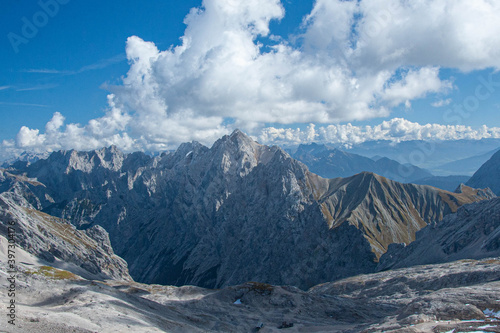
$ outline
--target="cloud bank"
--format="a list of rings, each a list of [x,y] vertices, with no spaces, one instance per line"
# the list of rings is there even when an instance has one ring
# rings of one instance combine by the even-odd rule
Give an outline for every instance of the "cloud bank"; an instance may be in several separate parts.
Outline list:
[[[37,129],[21,128],[16,139],[2,143],[4,151],[24,150],[89,149],[115,144],[125,150],[162,150],[174,147],[184,141],[195,140],[208,143],[236,128],[240,128],[267,143],[286,140],[293,142],[307,141],[312,130],[313,137],[338,142],[378,139],[436,138],[443,139],[494,137],[498,135],[498,129],[475,130],[459,126],[421,125],[397,119],[372,127],[358,127],[350,125],[327,125],[389,116],[393,108],[402,105],[410,107],[412,101],[433,94],[443,95],[453,87],[451,80],[440,77],[440,68],[455,68],[465,72],[487,68],[500,69],[500,59],[500,3],[495,0],[445,0],[441,1],[365,0],[355,1],[317,0],[311,13],[304,18],[301,35],[294,37],[298,42],[292,43],[272,35],[269,22],[281,20],[286,15],[280,0],[204,0],[202,7],[192,9],[185,19],[187,27],[179,45],[162,51],[153,43],[134,36],[127,38],[126,53],[130,68],[121,85],[109,87],[108,109],[103,117],[89,121],[86,125],[72,124],[64,125],[64,117],[58,113],[48,122],[44,133]],[[267,124],[293,125],[299,123],[326,124],[317,128],[310,126],[308,133],[290,129],[277,129]]]
[[[354,144],[359,144],[367,141],[386,140],[396,142],[416,140],[459,140],[464,139],[477,140],[487,138],[500,138],[500,128],[497,127],[489,128],[485,125],[478,129],[473,129],[469,126],[457,125],[451,125],[429,124],[423,125],[400,118],[395,118],[388,121],[384,121],[380,124],[375,126],[354,126],[350,123],[343,125],[331,125],[318,127],[312,123],[304,130],[298,129],[268,127],[263,129],[261,133],[258,137],[259,141],[269,144],[286,145],[293,145],[316,142],[321,143],[330,143],[350,146]]]

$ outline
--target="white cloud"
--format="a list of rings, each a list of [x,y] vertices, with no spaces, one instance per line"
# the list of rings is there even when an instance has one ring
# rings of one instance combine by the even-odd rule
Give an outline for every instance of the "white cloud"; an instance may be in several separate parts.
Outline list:
[[[0,102],[0,105],[13,106],[17,106],[36,107],[40,107],[44,108],[48,107],[48,105],[34,104],[30,103],[26,103],[8,102]]]
[[[347,48],[346,52],[351,53],[358,65],[366,70],[404,66],[435,66],[455,68],[465,71],[489,68],[500,68],[500,36],[497,32],[500,28],[498,17],[500,13],[500,2],[493,0],[444,0],[438,1],[430,0],[412,1],[390,0],[362,0],[357,3],[357,7],[351,11],[351,15],[356,15],[361,18],[356,21],[355,32],[356,38],[350,38],[354,47]],[[328,11],[328,6],[323,5],[331,0],[318,0],[316,6],[322,6],[323,11]],[[334,42],[346,43],[341,39]],[[320,19],[317,24],[324,24]],[[323,17],[329,17],[326,12]]]
[[[442,99],[437,101],[433,103],[431,103],[431,107],[432,106],[437,108],[450,105],[452,101],[452,99],[448,98],[450,99]]]
[[[16,89],[17,92],[29,91],[33,91],[42,90],[52,89],[58,86],[57,84],[45,84],[41,85],[38,85],[29,87],[21,88]]]
[[[130,68],[121,85],[110,87],[109,106],[104,116],[90,121],[86,125],[72,124],[64,125],[64,117],[57,113],[47,125],[45,134],[23,127],[15,140],[4,142],[5,149],[27,148],[52,150],[64,148],[90,149],[115,143],[124,149],[163,150],[191,140],[208,143],[237,127],[271,142],[278,140],[302,141],[317,137],[333,141],[350,142],[389,137],[399,138],[452,138],[481,135],[471,128],[436,125],[420,125],[399,119],[373,127],[328,124],[389,116],[393,107],[403,106],[410,110],[413,101],[434,94],[445,95],[452,87],[450,80],[440,77],[440,69],[445,67],[468,71],[500,66],[500,2],[492,0],[444,0],[440,1],[366,0],[353,1],[317,0],[311,13],[304,18],[300,45],[295,45],[273,35],[269,27],[270,20],[281,20],[285,14],[280,0],[204,0],[201,8],[192,9],[185,19],[187,27],[180,45],[161,51],[155,44],[134,36],[127,38],[126,53]],[[299,123],[317,123],[319,128],[310,127],[307,133],[295,130],[266,127],[270,123],[289,125]],[[121,59],[117,57],[86,69],[100,68]],[[272,44],[264,48],[257,40],[269,36]],[[497,135],[487,128],[482,136]]]
[[[385,140],[397,142],[415,140],[453,140],[468,139],[477,140],[485,138],[500,138],[500,128],[495,127],[491,128],[484,126],[478,129],[474,129],[468,126],[456,125],[427,124],[423,125],[400,118],[395,118],[388,121],[384,121],[380,124],[375,126],[354,126],[351,124],[334,125],[322,126],[318,128],[312,123],[304,130],[299,129],[267,127],[262,130],[261,134],[257,136],[259,142],[267,144],[290,145],[294,145],[313,142],[343,144],[351,145],[368,141]]]
[[[305,20],[304,48],[297,48],[281,41],[265,52],[256,41],[257,37],[269,35],[269,20],[282,18],[284,13],[280,1],[205,0],[203,9],[192,10],[185,21],[188,25],[180,46],[161,52],[152,42],[147,42],[135,36],[128,38],[126,51],[130,64],[130,69],[121,86],[111,88],[117,101],[127,110],[134,113],[136,119],[130,127],[135,136],[147,132],[146,140],[163,141],[179,140],[177,134],[203,132],[210,136],[219,132],[226,118],[234,119],[235,126],[251,132],[267,123],[289,124],[306,122],[327,123],[367,119],[389,115],[391,108],[402,104],[409,106],[411,100],[424,97],[430,93],[444,92],[451,87],[450,81],[439,79],[439,68],[430,64],[419,68],[402,69],[390,67],[357,75],[355,52],[347,52],[348,58],[328,47],[333,43],[344,50],[351,45],[348,40],[355,15],[359,9],[355,2],[318,2],[312,12]]]
[[[77,70],[64,70],[48,69],[44,68],[40,69],[26,69],[19,72],[23,73],[46,74],[74,75],[94,70],[102,69],[114,64],[124,61],[126,58],[124,54],[119,54],[110,58],[104,59],[92,64],[84,66]]]

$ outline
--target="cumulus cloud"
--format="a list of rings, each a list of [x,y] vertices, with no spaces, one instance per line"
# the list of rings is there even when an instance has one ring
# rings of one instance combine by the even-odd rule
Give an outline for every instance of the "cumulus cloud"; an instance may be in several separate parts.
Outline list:
[[[285,12],[280,0],[204,0],[201,8],[193,8],[185,18],[186,29],[179,45],[161,50],[152,42],[133,35],[127,39],[126,54],[130,67],[121,85],[109,87],[108,108],[104,116],[91,120],[86,125],[74,124],[64,125],[65,118],[57,112],[47,125],[43,134],[37,129],[22,128],[16,139],[4,142],[4,149],[90,149],[113,143],[126,150],[165,150],[186,141],[195,140],[208,143],[238,127],[266,142],[285,140],[300,142],[318,138],[335,142],[351,142],[388,137],[403,139],[479,137],[479,132],[460,126],[420,125],[397,119],[372,127],[358,127],[339,123],[389,116],[393,108],[400,106],[411,108],[412,101],[434,94],[445,95],[452,87],[451,80],[441,77],[441,68],[455,68],[466,71],[500,67],[500,2],[492,0],[444,0],[440,1],[368,0],[316,0],[313,10],[303,19],[301,36],[296,36],[297,44],[271,34],[270,21],[284,18]],[[291,126],[298,123],[316,123],[320,128],[311,127],[305,132],[267,127],[271,123]],[[480,134],[486,137],[497,135],[494,129],[486,129]]]
[[[139,121],[132,130],[142,134],[147,127],[150,137],[166,140],[171,129],[179,130],[178,118],[202,119],[194,129],[206,131],[228,118],[234,119],[235,126],[248,130],[261,127],[266,123],[288,124],[306,122],[327,123],[367,119],[389,115],[391,108],[401,104],[408,105],[410,100],[424,97],[430,93],[444,92],[452,86],[450,82],[439,77],[439,68],[430,63],[420,67],[386,66],[376,71],[359,72],[358,57],[350,40],[355,19],[361,9],[356,2],[334,1],[318,1],[312,12],[304,21],[303,47],[295,47],[283,41],[270,45],[270,49],[264,49],[257,41],[258,37],[269,36],[269,21],[282,19],[284,13],[280,1],[205,0],[203,9],[192,10],[185,21],[188,25],[180,46],[163,51],[158,50],[154,43],[145,41],[135,36],[128,38],[126,51],[131,67],[121,86],[112,88],[118,100],[135,113]]]
[[[384,121],[380,124],[375,126],[355,126],[349,123],[345,124],[331,125],[318,127],[311,123],[305,130],[288,128],[280,128],[270,127],[264,128],[258,138],[259,141],[267,144],[290,145],[294,145],[310,143],[314,142],[340,144],[348,145],[359,144],[367,141],[386,140],[397,142],[415,140],[453,140],[468,139],[477,140],[485,138],[500,138],[500,128],[483,126],[478,129],[474,129],[468,126],[456,125],[427,124],[423,125],[400,118],[395,118],[388,121]]]
[[[367,70],[403,66],[435,66],[457,68],[463,71],[490,68],[500,68],[500,50],[499,46],[500,36],[496,33],[500,25],[497,18],[500,12],[500,2],[493,0],[479,0],[475,1],[459,0],[451,0],[435,1],[431,0],[413,1],[389,0],[360,0],[350,13],[352,18],[357,15],[354,21],[354,34],[343,37],[351,40],[346,52],[351,54],[359,66]],[[320,6],[327,11],[329,0],[318,0],[316,7]],[[323,20],[318,20],[316,24],[323,25]],[[344,38],[335,42],[345,42]]]

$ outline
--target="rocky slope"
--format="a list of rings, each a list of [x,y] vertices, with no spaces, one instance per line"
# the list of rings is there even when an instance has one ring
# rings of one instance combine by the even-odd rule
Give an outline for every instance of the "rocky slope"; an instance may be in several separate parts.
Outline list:
[[[59,218],[37,211],[23,196],[30,195],[32,187],[43,187],[43,185],[34,180],[26,179],[20,180],[6,172],[0,171],[0,181],[2,186],[10,187],[10,191],[6,191],[0,194],[0,234],[8,239],[11,234],[17,245],[54,267],[62,268],[87,278],[100,279],[131,280],[126,263],[123,259],[115,255],[111,246],[107,232],[101,227],[97,225],[84,231],[78,230],[74,226]]]
[[[409,164],[405,165],[399,163],[386,157],[382,157],[375,160],[359,155],[343,151],[338,149],[328,148],[327,146],[313,143],[308,145],[300,145],[292,156],[307,165],[310,171],[325,178],[348,177],[363,172],[372,172],[393,180],[401,182],[411,182],[416,179],[427,178],[433,176],[428,171]]]
[[[176,152],[152,158],[140,153],[124,154],[114,147],[88,152],[69,151],[53,153],[49,158],[10,172],[20,179],[31,178],[45,186],[31,186],[25,197],[35,208],[48,214],[66,219],[81,229],[100,224],[108,233],[115,252],[127,261],[132,277],[141,282],[181,285],[190,284],[208,287],[219,287],[239,284],[250,280],[276,284],[287,284],[306,288],[320,283],[375,270],[377,260],[390,243],[413,241],[415,232],[429,223],[437,221],[463,204],[490,198],[490,194],[484,191],[469,189],[460,194],[442,191],[432,187],[398,183],[370,173],[362,173],[349,178],[325,179],[310,172],[305,165],[293,159],[280,148],[260,145],[238,130],[231,135],[221,138],[210,148],[194,142],[181,145]]]
[[[382,256],[378,269],[406,267],[417,265],[447,262],[462,259],[475,259],[496,256],[500,256],[500,197],[489,200],[467,205],[460,207],[456,213],[446,216],[441,222],[432,224],[419,231],[414,242],[406,246],[395,244],[391,245],[388,252]]]
[[[467,185],[474,187],[482,187],[480,188],[489,187],[495,194],[500,195],[500,149],[486,162],[478,169],[467,183]]]
[[[17,310],[16,327],[3,325],[2,330],[8,332],[76,332],[80,333],[103,332],[280,332],[286,327],[285,332],[342,332],[346,333],[373,332],[411,333],[424,332],[499,332],[500,326],[500,297],[500,260],[495,258],[481,261],[469,260],[437,265],[429,265],[359,276],[317,286],[308,291],[288,286],[276,286],[252,282],[216,290],[188,286],[178,287],[142,284],[123,281],[108,281],[100,283],[60,274],[52,276],[46,273],[49,269],[24,268],[24,263],[19,266],[16,298]],[[0,255],[0,288],[7,289],[4,257]],[[7,293],[0,293],[0,303],[8,304]],[[29,261],[26,255],[23,260]]]
[[[387,251],[389,244],[402,242],[407,244],[415,240],[415,232],[432,222],[440,221],[445,215],[455,211],[461,205],[483,199],[489,199],[495,195],[489,191],[473,189],[468,187],[463,187],[461,193],[453,193],[426,186],[398,183],[372,173],[364,173],[348,178],[340,178],[329,180],[329,188],[318,200],[331,228],[335,228],[347,222],[363,232],[365,238],[369,243],[377,258]]]

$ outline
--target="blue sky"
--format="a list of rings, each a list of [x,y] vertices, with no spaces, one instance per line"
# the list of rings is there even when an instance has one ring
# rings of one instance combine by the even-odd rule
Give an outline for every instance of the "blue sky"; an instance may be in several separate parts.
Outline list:
[[[118,84],[121,77],[126,74],[128,67],[125,52],[125,43],[129,36],[136,35],[148,41],[153,41],[160,49],[167,49],[172,45],[177,45],[186,27],[183,21],[191,8],[201,6],[201,0],[170,1],[142,1],[120,0],[98,1],[94,0],[82,1],[73,0],[64,5],[60,5],[57,15],[50,19],[27,44],[19,44],[17,54],[7,36],[11,31],[22,37],[23,16],[32,21],[33,16],[42,9],[36,1],[21,1],[8,0],[0,3],[0,9],[2,20],[0,65],[1,75],[0,87],[12,87],[0,91],[0,114],[4,121],[0,125],[0,141],[13,138],[23,125],[34,128],[43,128],[56,111],[63,113],[69,122],[84,123],[93,118],[101,116],[106,106],[106,84]],[[272,25],[273,32],[285,37],[298,31],[303,16],[310,12],[314,3],[308,0],[304,1],[292,0],[283,3],[287,11],[286,18],[281,21],[274,21]],[[43,73],[44,70],[53,70],[61,73]],[[98,68],[81,70],[94,65]]]
[[[10,31],[22,36],[23,17],[31,18],[42,9],[36,1],[19,1],[7,0],[0,4],[2,19],[0,64],[2,72],[0,86],[9,86],[13,88],[0,91],[0,112],[2,119],[0,140],[13,138],[23,125],[42,129],[55,111],[64,113],[68,121],[83,123],[93,118],[101,116],[106,104],[107,91],[100,87],[108,83],[118,83],[121,76],[126,74],[128,68],[125,52],[125,43],[128,36],[137,35],[156,42],[160,47],[167,48],[173,44],[177,44],[185,28],[183,19],[192,7],[201,5],[201,1],[120,1],[116,0],[104,1],[71,1],[67,4],[61,5],[58,13],[26,44],[19,45],[19,53],[15,52],[7,36]],[[29,70],[52,70],[62,72],[53,74],[32,72]],[[100,64],[104,65],[100,68],[78,72],[86,67]],[[40,90],[22,90],[32,88]],[[44,106],[28,106],[31,104]]]
[[[465,0],[451,2],[447,14],[427,0],[421,7],[407,8],[398,0],[382,1],[274,1],[206,0],[203,8],[201,1],[90,1],[62,0],[23,1],[5,0],[0,6],[1,24],[0,83],[0,150],[3,157],[25,150],[37,151],[76,148],[89,149],[114,143],[126,150],[160,150],[173,147],[184,141],[199,140],[207,144],[238,126],[266,143],[289,141],[294,144],[306,141],[365,140],[396,136],[408,138],[442,138],[446,139],[495,137],[499,132],[500,89],[498,27],[495,16],[500,13],[499,4],[486,0],[478,0],[471,9]],[[420,22],[430,15],[447,23],[407,27],[399,21]],[[30,37],[22,30],[26,23],[39,25]],[[471,126],[456,135],[457,129],[442,126]],[[475,98],[479,86],[488,97]],[[50,120],[55,133],[45,133]],[[365,129],[367,125],[377,129],[377,135]],[[494,130],[477,132],[483,125]],[[185,21],[191,8],[199,8]],[[427,122],[433,124],[432,129],[422,129]],[[493,81],[493,86],[484,87],[484,81]],[[349,122],[357,129],[345,129]],[[474,27],[460,32],[461,26]],[[201,69],[189,72],[195,64]]]

